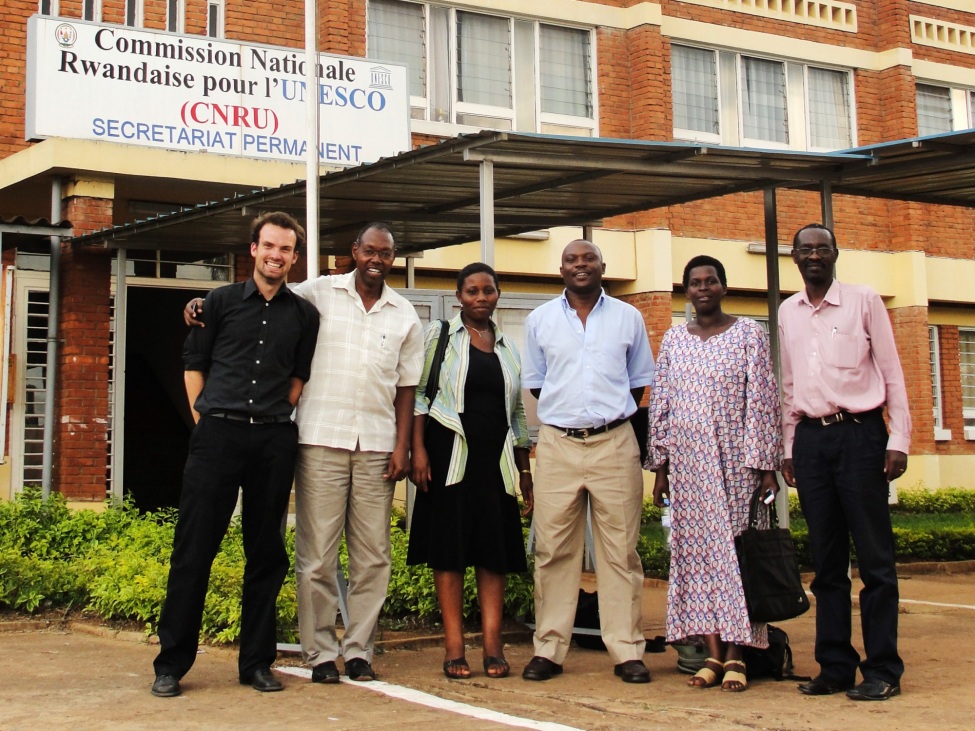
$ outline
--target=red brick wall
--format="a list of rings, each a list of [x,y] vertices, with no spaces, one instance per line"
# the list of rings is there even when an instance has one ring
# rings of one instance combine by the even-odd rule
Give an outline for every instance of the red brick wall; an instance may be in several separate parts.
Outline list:
[[[911,452],[929,454],[934,451],[933,432],[934,428],[930,362],[928,342],[928,311],[926,307],[904,307],[888,311],[890,316],[907,388],[912,424],[912,437]]]
[[[107,429],[110,416],[108,395],[110,324],[110,277],[111,251],[104,249],[75,249],[65,244],[61,257],[61,301],[60,312],[56,421],[53,480],[55,488],[70,499],[104,500],[106,495]],[[65,201],[64,216],[73,222],[76,233],[84,233],[110,226],[112,218],[112,200],[74,197]]]

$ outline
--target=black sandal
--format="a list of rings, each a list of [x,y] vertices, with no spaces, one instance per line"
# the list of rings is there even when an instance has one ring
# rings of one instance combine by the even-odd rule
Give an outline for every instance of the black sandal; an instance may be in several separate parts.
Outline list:
[[[444,661],[443,666],[444,675],[449,679],[467,679],[471,677],[471,669],[465,657]]]
[[[486,675],[490,678],[504,678],[510,676],[510,667],[504,657],[486,656],[483,661],[483,664]],[[500,671],[492,673],[491,669],[500,669]]]

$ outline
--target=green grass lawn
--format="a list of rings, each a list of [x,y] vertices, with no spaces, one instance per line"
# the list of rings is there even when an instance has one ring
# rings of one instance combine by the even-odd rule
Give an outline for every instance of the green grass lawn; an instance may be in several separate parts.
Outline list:
[[[892,525],[897,528],[926,531],[942,529],[975,528],[975,513],[941,513],[937,514],[919,513],[895,513],[891,513]],[[806,530],[807,526],[803,518],[792,518],[789,526],[796,529]]]

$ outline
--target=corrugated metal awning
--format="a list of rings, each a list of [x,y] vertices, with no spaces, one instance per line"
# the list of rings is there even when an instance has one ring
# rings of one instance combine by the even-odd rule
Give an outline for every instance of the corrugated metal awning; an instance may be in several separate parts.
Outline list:
[[[320,184],[320,248],[323,253],[346,253],[359,228],[374,219],[392,223],[401,250],[409,252],[480,240],[480,162],[493,162],[495,235],[500,237],[558,226],[597,225],[611,216],[772,187],[818,189],[827,182],[835,193],[975,207],[975,130],[971,131],[896,142],[831,153],[812,153],[631,140],[581,138],[489,131],[459,137],[370,164],[323,175]],[[250,220],[264,210],[285,210],[305,220],[305,186],[304,181],[191,208],[76,238],[75,245],[100,245],[114,248],[237,251],[247,241]]]
[[[4,250],[12,248],[21,248],[33,244],[46,243],[51,235],[64,239],[73,237],[72,224],[67,220],[53,225],[48,219],[37,219],[29,220],[21,216],[9,218],[0,218],[0,242]]]

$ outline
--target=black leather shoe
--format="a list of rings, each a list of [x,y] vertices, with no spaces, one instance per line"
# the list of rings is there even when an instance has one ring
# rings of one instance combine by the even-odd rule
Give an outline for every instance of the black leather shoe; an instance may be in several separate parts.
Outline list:
[[[853,683],[843,683],[831,680],[820,675],[810,681],[798,684],[798,690],[805,695],[816,696],[830,695],[849,690],[853,687]]]
[[[847,697],[853,700],[872,701],[884,701],[892,697],[900,694],[900,686],[880,679],[867,679],[854,688],[846,692]]]
[[[316,666],[312,670],[311,682],[315,683],[332,684],[338,683],[340,679],[339,673],[335,661],[327,661]]]
[[[641,660],[632,660],[619,664],[615,665],[614,670],[615,675],[621,678],[623,682],[630,683],[648,683],[652,680],[649,671]]]
[[[347,675],[351,680],[363,682],[375,680],[377,676],[370,663],[365,658],[353,658],[345,662],[345,670]]]
[[[167,674],[156,675],[151,691],[152,695],[159,697],[173,697],[181,695],[181,691],[178,679],[175,676]]]
[[[263,692],[274,692],[283,690],[284,687],[279,680],[275,677],[270,669],[266,667],[255,670],[249,679],[240,678],[241,685],[250,685],[256,690]]]
[[[547,680],[563,672],[563,666],[543,657],[538,656],[534,656],[523,670],[522,677],[527,680],[540,681]]]

